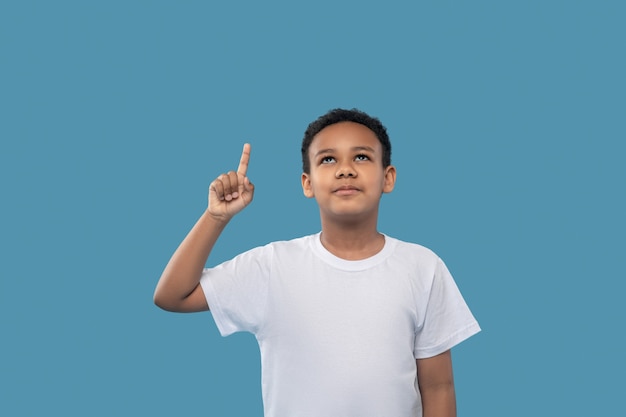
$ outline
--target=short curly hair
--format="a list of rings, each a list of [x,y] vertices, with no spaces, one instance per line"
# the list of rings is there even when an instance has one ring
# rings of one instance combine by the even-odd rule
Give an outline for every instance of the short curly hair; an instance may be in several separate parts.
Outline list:
[[[329,111],[314,121],[310,123],[305,132],[301,147],[302,161],[302,168],[304,173],[310,173],[310,161],[308,153],[311,144],[314,138],[321,130],[330,125],[346,121],[362,124],[371,130],[376,136],[382,145],[383,151],[382,163],[384,168],[388,167],[391,163],[391,144],[386,129],[379,119],[371,116],[366,113],[355,108],[349,110],[347,109],[336,108]]]

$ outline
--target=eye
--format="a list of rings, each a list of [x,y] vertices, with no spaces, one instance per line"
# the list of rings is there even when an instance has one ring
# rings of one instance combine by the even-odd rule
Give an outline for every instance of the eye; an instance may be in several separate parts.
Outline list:
[[[325,156],[321,158],[320,163],[323,164],[329,164],[334,162],[335,160],[335,158],[331,156]]]
[[[360,155],[356,155],[355,160],[358,161],[366,161],[370,160],[369,156],[368,156],[364,154],[358,154]]]

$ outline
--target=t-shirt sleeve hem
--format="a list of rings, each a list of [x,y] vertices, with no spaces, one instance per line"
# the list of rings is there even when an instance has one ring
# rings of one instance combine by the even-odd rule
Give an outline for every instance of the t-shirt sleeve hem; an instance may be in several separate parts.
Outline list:
[[[221,305],[215,291],[214,285],[209,278],[203,276],[200,281],[200,284],[204,293],[206,300],[215,323],[221,336],[228,336],[236,332],[236,330],[226,318]]]
[[[416,359],[424,359],[432,357],[445,352],[465,340],[481,331],[479,323],[475,321],[456,332],[444,341],[434,346],[424,348],[416,349],[414,355]]]

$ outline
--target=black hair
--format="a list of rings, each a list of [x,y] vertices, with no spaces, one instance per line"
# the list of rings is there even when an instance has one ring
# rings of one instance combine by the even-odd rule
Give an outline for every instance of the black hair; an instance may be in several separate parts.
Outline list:
[[[305,132],[301,147],[303,172],[308,174],[310,171],[310,162],[308,152],[311,144],[315,136],[324,128],[331,125],[342,122],[354,122],[365,126],[373,132],[381,143],[383,150],[383,156],[382,160],[383,168],[388,167],[391,163],[391,144],[386,129],[380,121],[380,120],[367,114],[355,108],[350,110],[346,109],[337,108],[329,111],[314,121],[310,123]]]

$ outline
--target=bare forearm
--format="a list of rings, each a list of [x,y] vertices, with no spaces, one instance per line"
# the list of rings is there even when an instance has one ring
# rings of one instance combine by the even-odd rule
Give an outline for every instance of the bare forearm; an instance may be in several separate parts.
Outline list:
[[[418,359],[416,363],[417,367],[418,383],[422,399],[423,413],[423,417],[456,417],[456,402],[454,382],[452,366],[451,352],[449,350],[433,357],[424,359]]]
[[[203,269],[210,253],[218,238],[229,221],[252,201],[254,192],[254,186],[246,175],[250,156],[250,145],[245,143],[237,171],[230,171],[217,177],[209,186],[208,208],[200,218],[172,256],[160,278],[154,294],[154,302],[160,307],[168,311],[187,312],[207,310],[209,307],[199,284]]]
[[[185,311],[184,304],[185,299],[195,290],[199,283],[203,268],[214,245],[228,221],[217,220],[206,211],[200,218],[179,246],[169,261],[160,278],[154,294],[154,302],[163,309],[171,311]]]
[[[423,417],[456,417],[456,402],[454,384],[452,383],[427,388],[421,390],[423,410]]]

